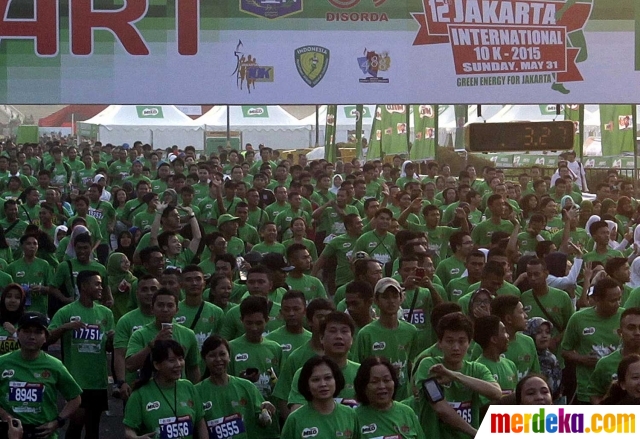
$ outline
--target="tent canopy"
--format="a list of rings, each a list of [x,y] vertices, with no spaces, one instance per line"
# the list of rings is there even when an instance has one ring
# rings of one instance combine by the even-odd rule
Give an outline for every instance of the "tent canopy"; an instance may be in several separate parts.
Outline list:
[[[304,124],[279,106],[257,106],[229,106],[229,130],[234,131],[240,131],[242,135],[242,142],[254,145],[263,144],[274,149],[299,149],[308,148],[310,144],[310,127]],[[216,106],[195,121],[200,124],[205,126],[208,131],[227,131],[227,106]]]
[[[106,105],[69,105],[53,113],[46,117],[40,119],[38,123],[39,127],[62,127],[71,126],[72,122],[91,118],[103,111],[109,106]]]
[[[137,106],[112,105],[107,108],[89,120],[77,123],[80,132],[94,131],[101,142],[117,145],[139,141],[152,144],[156,148],[165,148],[177,145],[182,148],[191,145],[198,150],[204,150],[204,130],[201,124],[191,119],[174,106],[168,105],[151,106],[153,105]]]
[[[355,132],[356,120],[356,105],[340,105],[337,110],[336,133],[335,139],[337,143],[349,141],[349,132]],[[364,133],[363,137],[369,137],[375,114],[376,105],[363,105],[363,118],[362,129]],[[325,140],[325,129],[327,114],[327,106],[323,105],[318,108],[319,144],[324,146]],[[300,123],[311,126],[312,132],[312,137],[315,142],[316,111],[314,113],[301,120]]]

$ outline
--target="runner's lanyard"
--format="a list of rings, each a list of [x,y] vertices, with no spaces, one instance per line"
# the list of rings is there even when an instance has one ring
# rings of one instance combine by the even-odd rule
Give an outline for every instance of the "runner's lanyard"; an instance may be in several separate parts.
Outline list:
[[[378,235],[374,232],[373,234],[378,242],[378,245],[372,250],[374,251],[381,245],[383,246],[390,258],[392,257],[392,253],[382,240],[378,237]],[[385,237],[387,236],[386,234]]]
[[[177,418],[177,383],[178,382],[174,383],[174,403],[173,408],[171,405],[169,401],[166,397],[163,390],[159,387],[156,380],[154,378],[154,382],[156,386],[162,397],[168,405],[171,410],[173,411],[175,417]]]

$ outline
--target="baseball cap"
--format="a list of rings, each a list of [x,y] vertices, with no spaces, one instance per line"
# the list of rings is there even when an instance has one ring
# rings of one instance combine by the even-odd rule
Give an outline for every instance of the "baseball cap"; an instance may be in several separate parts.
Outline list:
[[[21,329],[27,327],[36,327],[48,330],[49,321],[47,317],[41,313],[35,312],[25,312],[20,318],[17,323],[18,329]]]
[[[367,260],[371,259],[369,255],[366,252],[362,251],[358,251],[353,254],[351,258],[351,262],[354,262],[361,259],[363,260]]]
[[[263,258],[261,254],[257,252],[249,252],[243,256],[243,259],[247,262],[253,265],[253,264],[257,264],[263,262]]]
[[[128,150],[130,147],[131,146],[127,143],[123,143],[122,146],[123,149]]]
[[[289,265],[285,260],[283,255],[276,253],[267,253],[262,256],[262,265],[263,265],[271,270],[276,271],[278,270],[287,272],[291,271],[295,268]]]
[[[219,216],[218,221],[218,227],[220,227],[226,223],[229,222],[233,221],[237,221],[240,219],[239,218],[230,214],[224,214]]]
[[[386,277],[379,280],[376,284],[374,290],[374,294],[380,294],[384,293],[387,289],[391,287],[395,289],[399,292],[402,292],[404,289],[397,280],[390,277]]]

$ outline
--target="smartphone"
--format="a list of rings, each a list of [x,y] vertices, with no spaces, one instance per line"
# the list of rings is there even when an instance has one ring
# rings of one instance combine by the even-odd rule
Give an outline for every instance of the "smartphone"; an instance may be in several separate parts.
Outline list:
[[[173,325],[172,323],[162,323],[161,326],[162,330],[163,329],[167,328],[172,329]]]
[[[429,378],[423,382],[423,387],[427,396],[428,400],[432,403],[436,403],[440,401],[444,400],[444,395],[441,387],[435,378]]]
[[[422,267],[418,267],[417,269],[416,267],[416,272],[415,272],[416,277],[423,278],[426,276],[426,269]]]

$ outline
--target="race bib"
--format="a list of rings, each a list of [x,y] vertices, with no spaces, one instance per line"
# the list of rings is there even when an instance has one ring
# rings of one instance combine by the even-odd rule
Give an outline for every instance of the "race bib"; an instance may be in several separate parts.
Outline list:
[[[178,418],[174,417],[164,418],[159,420],[160,434],[160,439],[177,439],[193,435],[193,424],[190,416],[186,415]]]
[[[101,338],[101,333],[99,325],[88,325],[85,327],[74,330],[73,339],[92,341],[100,341],[102,337]]]
[[[9,383],[9,402],[30,403],[40,403],[43,401],[44,385],[37,383],[15,382],[13,381]]]
[[[207,422],[209,433],[209,439],[222,439],[231,438],[246,431],[243,419],[240,414],[237,413],[230,416],[215,419]]]
[[[414,325],[425,324],[425,317],[426,319],[425,313],[423,309],[414,309],[410,319],[409,321],[409,315],[410,309],[403,309],[404,320]]]
[[[469,424],[473,423],[471,401],[466,401],[464,402],[450,402],[449,404],[455,409],[457,413],[463,420]]]

